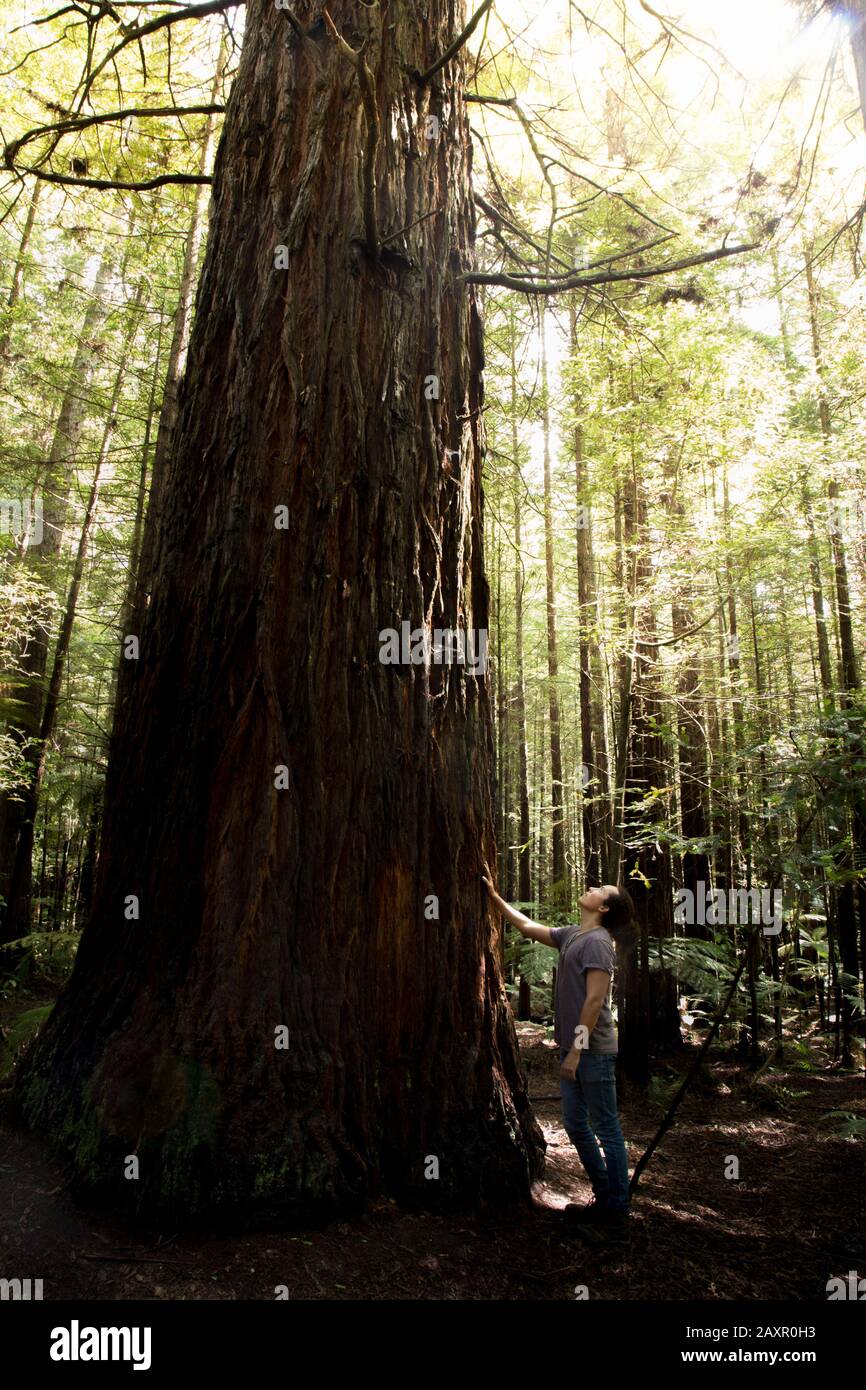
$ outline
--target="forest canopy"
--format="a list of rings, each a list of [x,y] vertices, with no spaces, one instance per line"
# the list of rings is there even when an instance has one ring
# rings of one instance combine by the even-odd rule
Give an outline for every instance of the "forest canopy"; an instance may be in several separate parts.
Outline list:
[[[544,922],[572,923],[586,884],[626,884],[635,902],[636,950],[616,981],[621,1069],[636,1085],[649,1083],[654,1052],[719,1025],[753,1071],[818,1039],[833,1067],[861,1066],[866,945],[864,605],[866,601],[865,4],[753,0],[487,0],[466,12],[451,3],[34,2],[5,4],[0,62],[0,373],[4,402],[0,451],[0,924],[6,993],[68,985],[53,1013],[41,995],[5,1047],[24,1115],[62,1143],[91,1187],[104,1190],[132,1137],[159,1156],[135,1200],[196,1212],[247,1199],[348,1203],[380,1184],[399,1193],[424,1189],[421,1159],[440,1130],[470,1155],[448,1191],[527,1187],[542,1149],[520,1068],[512,1016],[549,1020],[553,964],[544,949],[493,922],[480,874],[494,864],[503,896]],[[377,656],[381,634],[402,624],[490,636],[484,669],[391,669]],[[301,1038],[290,1064],[261,1050],[278,1026]],[[433,1100],[426,1019],[436,1039],[445,1095]]]

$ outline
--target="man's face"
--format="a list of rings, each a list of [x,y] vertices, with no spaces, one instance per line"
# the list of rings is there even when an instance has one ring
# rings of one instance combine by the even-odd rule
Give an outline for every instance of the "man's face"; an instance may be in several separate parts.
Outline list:
[[[604,885],[600,887],[588,889],[580,900],[580,906],[590,912],[597,911],[605,909],[607,896],[612,891],[616,891],[613,885]]]

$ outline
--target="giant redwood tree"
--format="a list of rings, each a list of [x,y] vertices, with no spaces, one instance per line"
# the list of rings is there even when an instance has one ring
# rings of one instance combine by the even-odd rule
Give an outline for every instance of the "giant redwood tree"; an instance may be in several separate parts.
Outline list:
[[[472,270],[474,225],[462,48],[436,69],[464,24],[457,0],[400,0],[277,8],[271,0],[248,0],[244,44],[217,158],[209,238],[174,440],[162,487],[159,532],[151,536],[150,598],[138,633],[123,634],[123,654],[136,665],[117,715],[106,789],[104,833],[92,911],[72,978],[20,1074],[16,1095],[28,1120],[61,1143],[86,1188],[171,1216],[342,1207],[376,1191],[463,1199],[524,1193],[540,1164],[542,1137],[530,1111],[480,878],[483,856],[493,857],[491,707],[485,672],[454,663],[380,661],[383,628],[486,630],[488,603],[481,546],[482,347]],[[138,1181],[124,1179],[129,1154],[139,1157]]]

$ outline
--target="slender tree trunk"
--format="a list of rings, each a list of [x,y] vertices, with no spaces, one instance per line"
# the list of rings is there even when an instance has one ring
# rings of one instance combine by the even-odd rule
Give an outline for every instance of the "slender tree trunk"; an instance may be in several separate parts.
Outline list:
[[[732,748],[734,763],[733,782],[736,787],[737,852],[734,858],[734,875],[738,888],[744,881],[747,891],[752,888],[753,864],[751,829],[747,808],[751,805],[749,780],[746,762],[747,734],[745,720],[744,689],[737,602],[737,591],[732,554],[730,503],[727,470],[725,466],[723,477],[723,520],[726,556],[727,608],[727,630],[726,653],[730,692]],[[760,942],[757,936],[749,934],[747,974],[747,985],[750,999],[748,1037],[743,1036],[750,1066],[755,1070],[760,1062],[759,1034],[760,1024],[757,989],[757,978],[760,966]],[[736,929],[732,927],[731,933],[735,946],[737,941]],[[751,924],[744,922],[747,932]]]
[[[611,844],[605,875],[606,881],[615,881],[623,851],[622,828],[624,821],[633,689],[635,600],[636,573],[632,551],[634,530],[633,502],[632,489],[622,486],[622,480],[618,480],[614,497],[615,577],[620,609],[619,619],[620,641],[617,663],[616,698],[611,690],[611,717],[614,760],[614,821],[618,828],[616,842]]]
[[[514,571],[515,623],[515,719],[518,749],[519,845],[517,859],[517,895],[520,902],[529,903],[531,896],[531,834],[527,747],[524,649],[524,594],[525,582],[522,555],[523,480],[520,465],[520,444],[517,418],[518,398],[517,367],[515,349],[516,327],[512,316],[510,328],[511,432],[514,508],[515,567]]]
[[[807,475],[804,469],[800,479],[800,494],[801,510],[807,526],[812,607],[815,621],[818,665],[823,703],[827,711],[834,709],[834,687],[827,622],[827,611],[821,569],[820,548],[816,531],[811,497],[809,491]]]
[[[671,605],[672,636],[676,638],[680,654],[677,682],[677,728],[679,743],[679,780],[681,828],[684,839],[702,841],[708,838],[708,822],[706,799],[708,764],[701,692],[701,665],[698,654],[688,646],[688,633],[695,625],[695,612],[689,597],[680,587]],[[682,855],[682,885],[696,895],[710,887],[710,865],[707,850],[691,846]],[[676,519],[685,518],[685,505],[680,501],[671,501],[671,516]],[[687,934],[706,937],[710,935],[708,927],[695,923]]]
[[[641,831],[642,844],[628,853],[628,874],[642,941],[641,978],[639,984],[640,1007],[648,1011],[648,1041],[663,1047],[682,1047],[682,1039],[674,970],[665,963],[664,942],[673,935],[673,882],[670,849],[663,832],[656,839],[649,832],[656,825],[662,832],[671,815],[668,799],[654,794],[673,780],[668,770],[664,741],[657,727],[666,717],[665,701],[660,685],[655,621],[651,606],[640,602],[641,592],[651,581],[647,534],[647,504],[644,483],[635,470],[632,497],[635,574],[635,631],[633,685],[633,715],[629,752],[629,817],[631,830]],[[650,972],[648,957],[649,940],[654,940],[661,957],[661,968]]]
[[[47,585],[54,581],[61,549],[67,508],[87,407],[87,393],[101,352],[98,335],[106,315],[105,298],[112,267],[107,255],[100,264],[78,341],[45,470],[43,505],[43,540],[27,549],[23,563]],[[36,763],[35,742],[38,738],[44,700],[44,682],[51,636],[51,607],[43,601],[34,613],[29,635],[18,644],[7,683],[14,693],[16,712],[8,730],[12,738],[25,750],[31,778]],[[18,910],[12,906],[11,878],[25,821],[25,788],[16,788],[10,793],[0,794],[0,893],[9,905],[3,915],[0,942],[14,940],[19,934],[9,917],[18,917]]]
[[[637,481],[633,474],[621,490],[621,531],[617,540],[621,553],[620,574],[627,578],[628,592],[623,590],[627,652],[626,670],[620,670],[620,751],[617,757],[617,787],[623,787],[623,812],[619,818],[624,825],[631,802],[644,797],[646,788],[640,785],[642,768],[635,765],[635,744],[634,725],[640,717],[634,690],[635,658],[634,651],[638,580],[639,518]],[[649,933],[644,890],[634,898],[638,934],[637,949],[628,953],[616,975],[617,1013],[619,1020],[619,1059],[616,1072],[639,1084],[645,1084],[649,1077]],[[626,847],[627,887],[632,885],[631,871],[639,868],[639,854]]]
[[[20,299],[25,263],[35,219],[40,193],[43,185],[41,180],[37,178],[34,182],[19,246],[6,303],[9,313],[0,340],[0,389],[3,384],[11,339],[13,318],[12,312]]]
[[[547,901],[549,877],[549,863],[546,809],[547,805],[548,769],[544,754],[545,748],[545,713],[542,705],[539,701],[536,705],[535,731],[533,767],[534,771],[533,784],[537,790],[536,799],[536,870],[535,899],[539,904]]]
[[[48,844],[48,808],[43,806],[42,825],[41,858],[39,880],[39,902],[38,917],[36,927],[37,931],[43,931],[44,913],[44,901],[46,889],[47,856]]]
[[[826,385],[826,373],[820,337],[818,292],[814,277],[811,251],[807,251],[805,259],[810,324],[814,361],[818,378],[818,404],[825,458],[830,473],[827,487],[829,526],[835,581],[836,612],[841,653],[841,687],[847,694],[860,688],[859,668],[853,629],[846,554],[838,512],[839,487],[835,477],[831,455],[833,429]]]
[[[496,577],[494,619],[496,631],[496,726],[497,748],[495,790],[495,801],[498,819],[497,834],[502,860],[501,868],[506,890],[505,895],[508,900],[513,899],[513,855],[511,851],[509,822],[510,788],[509,784],[508,733],[509,715],[504,644],[505,636],[505,618],[502,600],[502,546],[498,545],[495,552]]]
[[[762,824],[766,827],[762,852],[765,864],[772,866],[780,862],[778,820],[770,817],[769,800],[769,783],[765,745],[769,740],[772,727],[779,727],[778,719],[773,726],[766,700],[767,688],[763,675],[756,617],[754,588],[750,586],[748,597],[752,645],[755,668],[754,685],[758,712],[757,721],[761,745],[759,753],[759,787]],[[774,1042],[777,1057],[783,1057],[783,1029],[781,992],[777,989],[773,1002]],[[780,980],[778,938],[771,935],[769,942],[772,978],[777,987]],[[754,948],[760,962],[760,938]],[[768,878],[776,870],[772,870],[767,874]]]
[[[827,497],[835,586],[835,612],[839,642],[840,703],[844,712],[851,711],[852,697],[861,689],[860,673],[853,628],[846,553],[838,510],[839,491],[832,455],[833,428],[820,330],[819,294],[814,274],[812,248],[806,247],[805,264],[812,349],[818,384],[818,403],[825,462],[828,472]],[[851,1044],[854,1008],[850,995],[857,992],[861,955],[866,969],[866,948],[863,944],[866,912],[866,886],[855,878],[855,854],[846,844],[837,853],[837,864],[844,878],[837,890],[838,939],[843,969],[846,976],[842,1004],[843,1060],[847,1066],[853,1063]],[[866,805],[861,776],[853,768],[850,780],[849,810],[852,844],[861,865],[866,864]],[[853,721],[853,743],[844,745],[844,757],[862,759],[863,747],[859,721]],[[860,952],[855,907],[860,904]],[[859,39],[861,50],[864,40],[861,17]]]
[[[856,74],[862,120],[866,130],[866,0],[832,0],[832,8],[840,13],[847,24]]]
[[[808,550],[813,612],[816,628],[818,655],[822,688],[832,705],[833,684],[822,577],[820,549],[816,532],[811,498],[808,483],[808,473],[804,467],[799,476],[800,507],[808,532]],[[781,333],[786,367],[790,369],[796,366],[796,358],[792,348],[788,311],[782,292],[778,256],[774,249],[772,256],[775,295],[779,311]],[[810,266],[807,274],[812,274]]]
[[[62,684],[99,492],[102,470],[106,461],[118,406],[126,374],[128,357],[139,325],[139,314],[144,288],[141,281],[131,309],[90,490],[66,602],[54,652],[38,738],[32,749],[33,773],[22,802],[22,820],[10,882],[7,912],[7,925],[11,940],[23,936],[30,930],[30,904],[32,889],[32,861],[34,830],[49,748],[54,732]]]
[[[587,486],[583,422],[579,419],[575,426],[574,439],[576,515],[576,562],[578,591],[579,667],[579,703],[581,742],[582,775],[578,782],[580,787],[582,843],[585,883],[600,884],[605,876],[606,843],[612,834],[605,808],[609,789],[603,755],[603,742],[599,740],[598,718],[593,690],[593,648],[598,642],[598,612],[595,588],[591,517]],[[570,307],[571,352],[576,353],[578,344],[576,311],[573,303]]]
[[[566,826],[558,671],[557,613],[556,608],[551,461],[551,430],[546,333],[546,317],[543,313],[540,332],[541,340],[541,377],[544,477],[544,514],[548,678],[548,698],[550,722],[551,802],[552,894],[555,900],[564,904],[568,899],[565,856]]]
[[[141,548],[143,533],[153,425],[156,417],[156,401],[161,362],[163,324],[161,320],[157,339],[154,370],[152,376],[141,454],[129,565],[120,626],[121,633],[125,635],[132,632],[138,616],[137,596],[141,559]],[[117,700],[117,676],[122,667],[118,666],[115,676],[115,693],[109,703],[112,710]]]

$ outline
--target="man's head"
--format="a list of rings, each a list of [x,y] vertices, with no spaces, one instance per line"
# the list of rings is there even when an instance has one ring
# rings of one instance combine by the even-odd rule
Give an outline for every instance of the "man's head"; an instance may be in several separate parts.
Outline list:
[[[630,935],[630,925],[633,913],[633,904],[629,893],[623,888],[617,885],[607,884],[597,888],[588,889],[580,900],[582,919],[584,924],[591,922],[605,927],[615,940],[621,939],[626,942]]]

